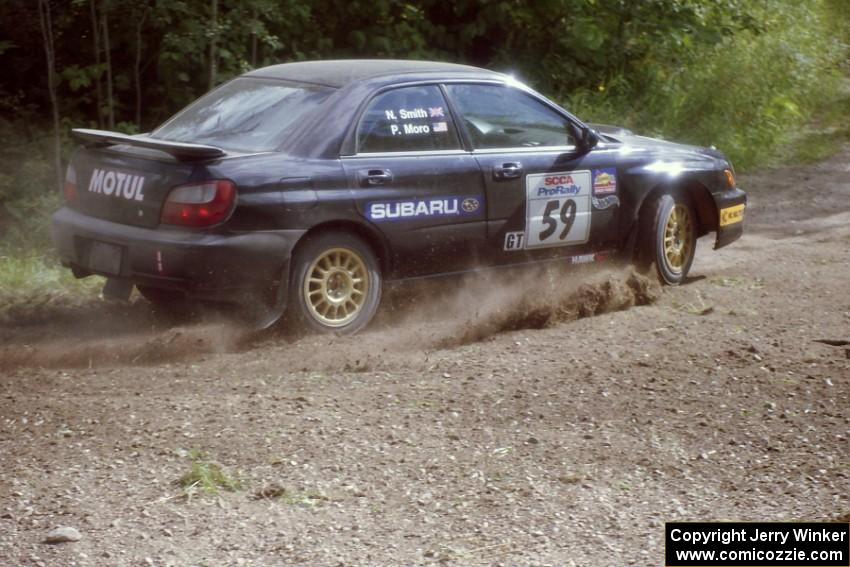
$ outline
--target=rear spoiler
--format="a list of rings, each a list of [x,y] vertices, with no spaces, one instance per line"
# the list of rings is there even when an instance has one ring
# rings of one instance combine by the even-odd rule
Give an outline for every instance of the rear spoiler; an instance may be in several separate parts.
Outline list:
[[[213,146],[156,139],[148,136],[133,136],[125,134],[100,130],[76,128],[71,131],[73,136],[87,146],[92,147],[101,147],[124,144],[157,150],[167,153],[181,161],[186,161],[210,159],[225,156],[226,152],[221,148]]]

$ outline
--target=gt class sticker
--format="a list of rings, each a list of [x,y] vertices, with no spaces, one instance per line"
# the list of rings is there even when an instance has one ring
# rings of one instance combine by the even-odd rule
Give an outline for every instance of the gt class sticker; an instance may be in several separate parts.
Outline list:
[[[422,218],[439,217],[464,216],[480,214],[483,198],[482,196],[452,196],[445,197],[382,202],[371,202],[366,205],[366,214],[368,219],[376,222]]]
[[[519,250],[523,248],[524,240],[524,232],[509,232],[505,234],[504,247],[504,251],[508,251]]]
[[[615,193],[617,188],[616,169],[612,168],[605,168],[603,169],[596,169],[592,170],[593,184],[593,193],[596,195],[601,195]]]
[[[526,212],[525,249],[581,244],[588,241],[591,213],[591,172],[587,170],[529,175],[526,178],[527,203]]]

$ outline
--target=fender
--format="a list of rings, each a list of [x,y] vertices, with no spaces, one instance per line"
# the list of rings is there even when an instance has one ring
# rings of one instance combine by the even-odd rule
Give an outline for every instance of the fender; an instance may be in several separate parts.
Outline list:
[[[654,195],[665,190],[678,190],[687,191],[692,197],[700,220],[701,232],[700,236],[717,228],[717,209],[712,197],[715,193],[726,189],[724,182],[718,177],[716,160],[706,156],[706,160],[693,160],[659,159],[651,162],[625,166],[621,179],[623,190],[621,194],[621,223],[619,229],[619,236],[625,258],[631,257],[635,245],[636,233],[643,205]]]

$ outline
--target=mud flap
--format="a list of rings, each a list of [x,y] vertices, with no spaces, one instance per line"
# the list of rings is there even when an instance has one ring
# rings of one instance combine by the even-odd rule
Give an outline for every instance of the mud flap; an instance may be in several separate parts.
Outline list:
[[[623,245],[621,249],[617,251],[615,260],[625,263],[635,263],[639,261],[637,254],[638,223],[634,222],[631,227]]]
[[[133,283],[129,280],[114,278],[108,278],[102,290],[102,294],[105,299],[119,301],[128,301],[130,297],[133,287]]]
[[[740,238],[743,234],[743,222],[739,222],[730,226],[720,227],[717,232],[714,248],[716,250],[732,243]]]
[[[286,310],[286,299],[265,305],[253,304],[253,312],[249,315],[251,326],[256,330],[264,330],[271,327],[281,320]]]
[[[288,278],[282,277],[273,292],[275,293],[259,294],[250,298],[248,302],[243,303],[243,311],[249,323],[253,329],[258,331],[268,329],[280,321],[284,316],[288,302]],[[284,274],[288,273],[285,269]]]

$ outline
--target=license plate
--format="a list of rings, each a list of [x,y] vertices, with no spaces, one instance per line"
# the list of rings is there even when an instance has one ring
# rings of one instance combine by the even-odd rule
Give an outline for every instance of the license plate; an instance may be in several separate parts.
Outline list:
[[[89,247],[88,265],[93,271],[105,273],[112,275],[119,275],[121,271],[122,255],[122,248],[116,245],[97,241],[93,241]]]

